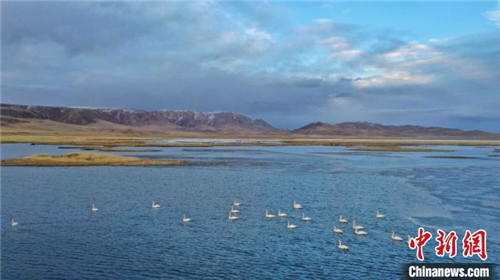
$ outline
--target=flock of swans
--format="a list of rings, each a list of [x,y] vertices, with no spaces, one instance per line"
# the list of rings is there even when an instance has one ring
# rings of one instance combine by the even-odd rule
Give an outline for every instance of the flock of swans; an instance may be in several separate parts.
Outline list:
[[[240,213],[240,212],[236,207],[241,205],[241,203],[235,200],[229,212],[229,220],[237,220],[240,218],[236,215]],[[363,226],[356,224],[355,220],[352,220],[352,229],[354,230],[354,234],[360,236],[364,236],[368,235]],[[395,230],[391,230],[391,240],[398,242],[403,241],[402,237],[395,235]],[[338,249],[345,251],[350,249],[347,245],[343,244],[339,238],[338,243]],[[270,213],[268,208],[266,208],[264,217],[267,219],[274,219],[276,216]],[[306,216],[303,211],[300,219],[307,222],[312,221],[311,217]],[[300,210],[304,208],[294,200],[293,205],[293,210]],[[333,225],[333,233],[338,234],[343,234],[343,230]],[[341,215],[340,214],[338,222],[342,224],[347,224],[348,220]],[[291,224],[289,220],[287,220],[287,229],[296,229],[298,226],[294,224]],[[288,215],[280,210],[279,208],[277,216],[281,218],[286,218]],[[378,219],[384,219],[386,216],[377,210],[376,217]],[[411,236],[407,235],[409,243],[410,237]]]
[[[236,208],[242,204],[242,203],[235,200],[231,206],[229,213],[228,219],[232,221],[241,219],[236,215],[240,214],[240,210]],[[364,229],[364,227],[358,224],[356,224],[355,220],[352,220],[352,229],[354,230],[354,234],[360,236],[367,236],[368,234]],[[398,242],[404,241],[402,237],[396,235],[394,229],[391,232],[391,240]],[[349,250],[348,246],[342,243],[342,242],[339,238],[338,243],[338,249],[344,251]],[[268,208],[266,208],[264,218],[269,219],[274,219],[276,216],[270,213]],[[333,233],[338,234],[344,234],[343,230],[337,227],[338,226],[333,226]],[[341,215],[339,215],[339,220],[337,221],[341,224],[348,224],[348,220]],[[304,208],[294,200],[293,205],[293,210],[300,210]],[[301,220],[307,222],[312,221],[311,217],[306,216],[302,211]],[[287,228],[292,230],[297,228],[298,226],[294,224],[291,224],[289,220],[287,220]],[[183,214],[183,223],[188,223],[193,221],[193,219],[187,217],[186,214]],[[288,215],[280,210],[279,208],[277,217],[281,218],[286,218]],[[378,211],[377,210],[376,217],[378,219],[384,219],[386,216]],[[161,206],[154,201],[152,203],[152,209],[159,209]],[[98,212],[99,210],[93,202],[91,210],[93,212]],[[12,227],[18,226],[18,222],[12,219],[11,223]],[[407,235],[408,243],[411,238]]]
[[[192,221],[194,220],[192,219],[187,217],[186,214],[183,214],[183,223],[188,223]],[[152,201],[152,206],[150,206],[154,209],[159,209],[161,206],[154,201]],[[93,206],[94,208],[94,203]],[[93,212],[93,209],[92,210]]]

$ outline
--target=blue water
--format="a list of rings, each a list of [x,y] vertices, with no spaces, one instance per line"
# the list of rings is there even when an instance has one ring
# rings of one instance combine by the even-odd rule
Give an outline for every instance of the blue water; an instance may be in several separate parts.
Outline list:
[[[392,228],[401,236],[415,236],[420,225],[436,236],[435,229],[456,230],[461,240],[465,230],[485,229],[488,233],[488,262],[500,263],[500,158],[490,158],[493,148],[447,147],[458,151],[451,153],[394,153],[352,152],[339,147],[220,147],[216,148],[161,148],[161,152],[129,153],[125,155],[187,160],[203,163],[216,161],[219,165],[165,167],[1,167],[1,279],[59,278],[72,279],[233,279],[237,278],[356,279],[363,277],[374,279],[393,279],[402,276],[402,264],[417,261],[415,254],[405,243],[393,243],[390,238]],[[54,146],[33,146],[22,144],[3,144],[1,158],[5,159],[39,153],[62,154],[74,151],[58,149]],[[424,249],[426,262],[483,262],[476,256],[468,259],[458,256],[453,259],[436,257],[433,252],[437,242],[432,239]],[[278,210],[289,213],[289,220],[299,226],[295,231],[286,230],[286,219],[265,220],[264,215],[266,206],[276,215]],[[355,236],[348,225],[338,225],[338,214],[363,225],[369,235],[365,237]],[[227,217],[234,198],[242,202],[240,220],[231,222]],[[429,155],[469,155],[477,159],[434,159],[422,157]],[[342,253],[336,247],[339,237],[351,249]],[[304,211],[294,211],[291,204],[295,199],[304,206]],[[342,236],[332,234],[333,224],[345,231]],[[303,222],[299,218],[302,212],[313,218],[313,222]],[[182,224],[183,212],[195,220],[189,224]],[[387,219],[377,220],[375,215],[377,209],[387,215]],[[162,206],[159,210],[150,209],[152,199]],[[92,201],[100,210],[96,214],[90,211]],[[12,217],[20,222],[14,229],[10,225]],[[462,253],[460,240],[458,254]]]

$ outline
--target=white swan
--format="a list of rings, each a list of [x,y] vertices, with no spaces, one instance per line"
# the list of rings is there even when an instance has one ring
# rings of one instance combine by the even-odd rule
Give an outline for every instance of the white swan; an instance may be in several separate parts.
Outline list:
[[[233,205],[236,206],[240,206],[241,204],[241,202],[237,202],[237,200],[234,200]]]
[[[232,220],[238,220],[239,218],[240,217],[234,216],[233,217],[231,212],[229,212],[229,218],[227,219]]]
[[[11,222],[12,227],[14,227],[18,225],[18,221],[17,223],[13,218]]]
[[[343,218],[342,215],[339,215],[339,222],[342,223],[348,223],[348,220]]]
[[[407,239],[407,243],[409,247],[410,245],[411,238],[409,234],[406,235]]]
[[[293,224],[289,224],[291,223],[288,221],[287,222],[287,228],[289,229],[293,229],[297,228],[297,226]]]
[[[385,218],[385,215],[381,214],[377,209],[377,213],[376,218]]]
[[[193,221],[192,220],[191,218],[187,218],[185,213],[184,215],[183,213],[183,222],[186,223]]]
[[[287,214],[282,212],[279,210],[278,213],[278,217],[287,217]]]
[[[345,245],[342,244],[340,239],[339,238],[338,245],[339,243],[338,248],[341,250],[345,250],[343,251],[349,250],[349,247]]]
[[[234,214],[238,214],[241,212],[233,207],[235,206],[231,206],[231,213]]]
[[[296,203],[296,201],[294,201],[293,204],[293,208],[297,210],[299,209],[303,209],[302,208],[301,204]]]
[[[335,226],[333,226],[333,232],[339,234],[343,234],[343,231]]]
[[[155,203],[155,201],[153,201],[152,204],[152,208],[155,209],[159,209],[160,207],[160,205]]]
[[[399,242],[404,240],[399,236],[395,235],[395,231],[393,230],[391,231],[392,235],[391,233],[391,238],[393,241],[397,241]]]
[[[275,218],[275,215],[271,214],[269,214],[269,212],[267,208],[266,207],[266,211],[265,218],[270,219]]]
[[[92,212],[97,212],[99,209],[94,205],[96,204],[92,204]]]
[[[311,221],[312,219],[312,218],[305,216],[304,212],[303,214],[302,212],[302,220],[305,221]]]
[[[367,232],[357,229],[355,229],[355,234],[358,235],[364,236],[368,234]]]
[[[363,229],[363,226],[357,225],[355,224],[355,220],[353,220],[353,229],[356,229],[354,230],[359,229],[359,230]]]

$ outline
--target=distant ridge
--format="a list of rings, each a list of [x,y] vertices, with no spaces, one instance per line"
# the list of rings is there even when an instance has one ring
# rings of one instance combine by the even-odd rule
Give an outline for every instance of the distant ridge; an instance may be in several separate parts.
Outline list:
[[[259,119],[252,119],[244,115],[231,112],[221,112],[205,113],[188,110],[157,110],[151,111],[123,109],[68,107],[33,106],[21,105],[1,104],[1,108],[2,124],[29,122],[29,119],[38,120],[48,120],[61,123],[83,126],[95,123],[101,121],[132,127],[157,126],[163,126],[169,129],[186,129],[191,131],[210,132],[224,131],[253,132],[263,132],[280,131],[263,120]]]
[[[477,130],[466,131],[458,129],[445,128],[439,127],[427,127],[411,125],[404,125],[400,126],[390,125],[383,125],[375,123],[365,122],[347,122],[335,124],[331,124],[320,122],[314,122],[292,131],[293,134],[308,135],[335,136],[348,136],[365,137],[369,138],[374,137],[440,137],[463,138],[496,138],[500,137],[500,134],[496,134]]]
[[[227,135],[243,135],[248,134],[264,137],[310,137],[331,138],[335,137],[358,138],[428,138],[442,139],[446,138],[455,139],[500,139],[500,134],[491,133],[477,130],[466,131],[457,129],[438,127],[428,127],[412,125],[385,125],[367,122],[348,122],[333,124],[314,122],[293,130],[284,130],[275,128],[262,119],[252,119],[244,115],[232,112],[201,112],[189,110],[154,110],[150,111],[142,110],[103,108],[35,106],[4,104],[0,104],[1,125],[16,130],[48,130],[57,132],[61,129],[68,129],[79,132],[102,129],[107,132],[140,135],[145,132],[164,134],[177,134],[181,132],[221,133]]]

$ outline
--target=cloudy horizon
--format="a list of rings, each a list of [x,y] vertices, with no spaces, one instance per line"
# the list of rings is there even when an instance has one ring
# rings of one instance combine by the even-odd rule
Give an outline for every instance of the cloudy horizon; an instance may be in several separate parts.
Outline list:
[[[1,103],[55,106],[104,107],[149,110],[168,109],[185,109],[203,111],[231,111],[262,119],[279,128],[296,128],[315,121],[334,123],[350,121],[364,121],[393,125],[405,124],[500,131],[500,3],[495,1],[475,2],[284,2],[280,1],[251,2],[204,1],[192,2],[1,2],[2,60]]]

